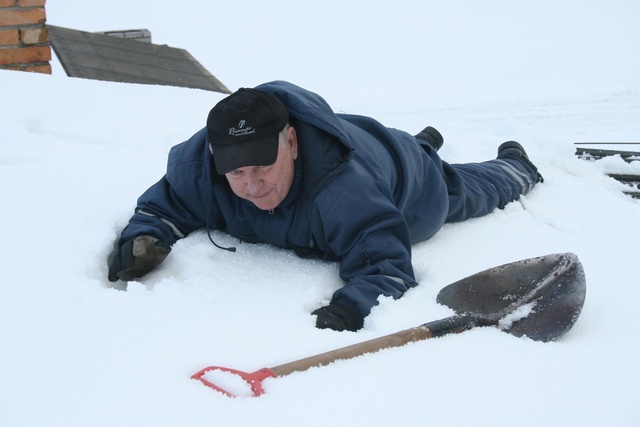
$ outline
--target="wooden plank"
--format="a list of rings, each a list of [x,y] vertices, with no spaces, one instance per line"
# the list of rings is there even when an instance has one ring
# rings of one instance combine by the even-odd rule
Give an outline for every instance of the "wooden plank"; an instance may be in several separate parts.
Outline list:
[[[606,157],[619,155],[624,161],[629,163],[636,160],[640,160],[640,152],[629,151],[615,150],[600,149],[584,147],[577,147],[575,153],[578,157],[585,158],[591,158],[600,159]]]

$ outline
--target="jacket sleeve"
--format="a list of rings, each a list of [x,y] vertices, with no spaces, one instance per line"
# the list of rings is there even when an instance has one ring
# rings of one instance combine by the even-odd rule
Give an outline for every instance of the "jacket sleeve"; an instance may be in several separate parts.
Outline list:
[[[195,134],[192,138],[172,148],[168,159],[166,175],[139,197],[135,213],[130,220],[128,225],[122,232],[119,245],[138,235],[149,235],[157,238],[170,245],[197,229],[206,225],[209,199],[211,194],[210,172],[203,129]]]
[[[411,262],[411,248],[408,227],[405,219],[392,202],[392,195],[385,193],[385,185],[375,183],[363,178],[352,183],[339,194],[323,194],[321,203],[331,205],[320,211],[323,237],[330,250],[340,257],[340,277],[346,282],[345,286],[334,293],[333,301],[357,310],[363,318],[369,314],[373,306],[377,305],[379,296],[401,297],[409,288],[417,286]]]
[[[190,233],[204,225],[204,220],[193,212],[177,195],[165,177],[164,177],[142,194],[138,200],[136,209],[127,226],[121,233],[119,245],[137,236],[146,235],[155,237],[170,245],[174,243],[179,239],[185,237]]]

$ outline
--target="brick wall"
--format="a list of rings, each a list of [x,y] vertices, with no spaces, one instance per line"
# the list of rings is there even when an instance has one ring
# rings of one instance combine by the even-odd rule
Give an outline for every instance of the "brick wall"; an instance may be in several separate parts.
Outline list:
[[[36,72],[51,74],[51,67],[49,62],[51,58],[51,50],[49,40],[48,31],[45,25],[46,18],[45,9],[45,0],[0,0],[0,69],[7,69]]]

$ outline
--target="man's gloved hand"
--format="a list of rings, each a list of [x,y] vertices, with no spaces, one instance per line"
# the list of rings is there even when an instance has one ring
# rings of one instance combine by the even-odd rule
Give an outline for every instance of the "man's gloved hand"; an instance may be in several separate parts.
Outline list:
[[[128,281],[142,276],[150,271],[162,262],[167,256],[171,250],[170,246],[156,238],[149,236],[138,236],[124,243],[121,248],[115,248],[108,258],[108,280],[115,283],[118,279]]]
[[[364,320],[357,312],[339,303],[332,302],[328,305],[320,308],[311,313],[313,315],[317,315],[316,327],[320,329],[331,329],[337,331],[342,331],[346,330],[351,331],[356,331],[363,326]]]

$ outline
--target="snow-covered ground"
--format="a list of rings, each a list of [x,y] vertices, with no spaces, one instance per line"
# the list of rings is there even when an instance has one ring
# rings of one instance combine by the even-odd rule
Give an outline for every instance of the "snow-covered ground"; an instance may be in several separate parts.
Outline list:
[[[442,155],[450,163],[492,159],[499,144],[508,138],[522,142],[546,179],[521,201],[483,218],[445,227],[432,239],[414,247],[414,267],[421,285],[397,301],[382,300],[357,334],[315,329],[311,311],[326,302],[340,285],[335,264],[301,260],[289,252],[262,245],[242,244],[216,231],[217,243],[238,246],[236,254],[215,249],[202,231],[178,242],[162,267],[122,291],[109,287],[105,259],[118,232],[132,213],[137,196],[163,175],[168,150],[203,126],[208,111],[223,95],[189,89],[118,84],[67,78],[57,62],[52,76],[0,71],[0,231],[3,243],[0,248],[0,426],[198,426],[202,425],[331,426],[433,425],[440,426],[640,426],[640,337],[636,329],[640,296],[640,202],[622,194],[622,185],[604,175],[605,171],[640,172],[640,163],[626,164],[619,157],[590,163],[574,157],[574,141],[640,142],[640,4],[636,1],[432,1],[212,2],[197,0],[179,7],[172,1],[80,2],[64,0],[47,2],[48,23],[89,31],[149,27],[155,42],[187,49],[231,90],[281,78],[322,94],[336,111],[371,115],[389,126],[417,132],[430,123],[446,137]],[[189,378],[208,364],[250,371],[271,367],[448,316],[452,311],[434,302],[438,291],[451,282],[499,264],[556,252],[577,253],[587,275],[587,298],[582,315],[572,330],[556,343],[540,343],[487,328],[408,345],[267,381],[265,396],[231,399]]]

